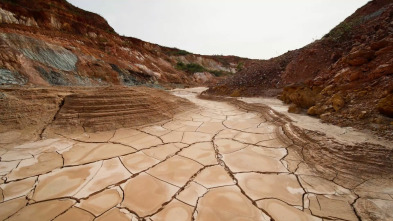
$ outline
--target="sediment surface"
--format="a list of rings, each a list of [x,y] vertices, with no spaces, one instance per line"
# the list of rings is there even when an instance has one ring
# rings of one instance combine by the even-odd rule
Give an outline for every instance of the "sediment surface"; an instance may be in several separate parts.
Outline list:
[[[195,104],[196,108],[175,115],[167,121],[133,128],[118,128],[110,131],[94,132],[83,131],[79,134],[56,131],[58,136],[41,140],[20,145],[4,145],[0,150],[0,183],[0,220],[7,220],[226,220],[393,220],[393,210],[392,147],[367,143],[344,144],[319,132],[300,128],[293,124],[289,118],[263,105],[249,104],[238,100],[218,101],[201,99],[196,96],[202,89],[173,90],[174,95],[188,99]],[[75,96],[71,102],[79,102]],[[60,111],[58,115],[69,113]]]

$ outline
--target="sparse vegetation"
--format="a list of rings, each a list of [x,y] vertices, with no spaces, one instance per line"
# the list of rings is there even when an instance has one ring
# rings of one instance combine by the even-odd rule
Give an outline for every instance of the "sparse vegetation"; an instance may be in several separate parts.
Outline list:
[[[194,74],[193,73],[208,71],[204,68],[204,67],[200,65],[195,63],[185,64],[182,62],[178,62],[175,67],[176,69],[184,71],[188,73]]]
[[[221,63],[221,64],[225,66],[229,66],[230,65],[228,61],[226,60],[224,55],[213,55],[215,60]]]
[[[233,73],[220,70],[209,70],[202,66],[198,64],[194,63],[186,64],[182,62],[178,62],[175,67],[176,69],[184,71],[191,74],[199,72],[208,72],[212,74],[217,77],[226,76],[230,75]]]
[[[364,19],[354,19],[356,20],[348,21],[350,22],[345,21],[341,23],[324,36],[326,38],[330,38],[335,41],[339,41],[341,40],[350,34],[354,28],[355,27],[362,23],[362,20]]]
[[[244,62],[240,61],[242,62],[239,62],[236,68],[236,69],[238,72],[242,70],[243,70],[244,66]]]
[[[165,53],[169,56],[184,56],[190,54],[191,54],[191,53],[185,50],[182,50],[180,49],[175,48]]]

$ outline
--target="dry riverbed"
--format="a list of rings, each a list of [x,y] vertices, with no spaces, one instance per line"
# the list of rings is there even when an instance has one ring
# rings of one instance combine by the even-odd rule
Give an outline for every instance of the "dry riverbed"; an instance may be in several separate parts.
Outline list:
[[[0,220],[189,220],[384,220],[393,220],[393,192],[392,147],[384,142],[360,136],[358,142],[338,139],[333,136],[328,136],[317,129],[300,127],[298,123],[254,101],[250,104],[239,101],[226,102],[201,99],[197,96],[203,88],[173,90],[173,94],[188,99],[197,105],[195,109],[175,115],[171,120],[137,128],[123,128],[111,131],[74,135],[62,134],[58,137],[0,149],[0,189]],[[363,153],[363,146],[368,150]]]

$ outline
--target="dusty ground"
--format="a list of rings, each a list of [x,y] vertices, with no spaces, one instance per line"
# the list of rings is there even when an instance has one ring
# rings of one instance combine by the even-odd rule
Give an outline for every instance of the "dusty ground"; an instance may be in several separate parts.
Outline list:
[[[175,95],[187,98],[199,107],[176,115],[170,120],[152,125],[135,128],[124,128],[111,131],[73,135],[62,133],[60,137],[0,149],[0,174],[2,178],[0,188],[0,219],[15,220],[191,220],[393,220],[393,192],[391,147],[373,143],[344,143],[319,132],[296,126],[291,119],[260,104],[250,104],[235,100],[228,102],[199,99],[196,94],[203,89],[174,90]],[[365,147],[371,151],[363,153],[361,147]],[[366,153],[369,159],[361,157]]]

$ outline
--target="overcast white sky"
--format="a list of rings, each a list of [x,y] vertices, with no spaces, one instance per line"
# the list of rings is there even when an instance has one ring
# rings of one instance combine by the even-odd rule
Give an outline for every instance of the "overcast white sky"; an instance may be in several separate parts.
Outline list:
[[[115,30],[119,34],[138,38],[142,40],[166,46],[180,48],[194,53],[207,54],[234,55],[252,58],[265,59],[277,56],[288,51],[302,47],[315,40],[320,38],[343,20],[370,0],[67,0],[71,3],[83,9],[97,13],[103,16]]]

